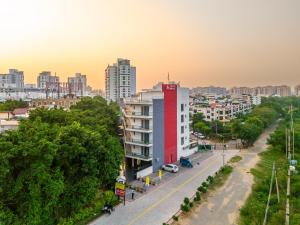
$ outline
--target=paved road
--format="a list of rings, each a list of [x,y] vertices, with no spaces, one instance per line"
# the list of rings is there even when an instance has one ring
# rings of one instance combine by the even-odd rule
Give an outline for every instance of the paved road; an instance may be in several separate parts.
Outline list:
[[[216,151],[208,158],[200,163],[200,165],[194,165],[194,168],[183,171],[173,178],[159,186],[154,190],[146,194],[132,202],[128,202],[125,206],[119,205],[111,215],[104,215],[91,223],[91,225],[160,225],[171,217],[179,209],[184,197],[191,197],[200,185],[209,175],[213,175],[222,165],[222,151]],[[237,150],[226,150],[225,161],[227,161],[237,153]]]
[[[222,188],[218,190],[209,197],[207,201],[194,210],[191,215],[182,219],[178,224],[183,225],[231,225],[238,224],[237,222],[239,214],[239,209],[240,209],[251,192],[251,187],[253,183],[253,177],[249,172],[251,168],[253,168],[259,159],[258,153],[266,149],[266,141],[270,133],[275,130],[276,126],[273,126],[261,135],[261,136],[256,142],[254,146],[248,150],[243,150],[240,154],[243,158],[236,166],[232,174]]]

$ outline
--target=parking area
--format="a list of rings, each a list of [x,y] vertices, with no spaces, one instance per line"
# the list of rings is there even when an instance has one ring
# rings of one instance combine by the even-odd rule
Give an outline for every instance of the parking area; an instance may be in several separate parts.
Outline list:
[[[178,176],[191,169],[186,167],[182,167],[179,162],[173,163],[179,167],[179,171],[176,173],[174,173],[166,171],[162,171],[162,176],[160,180],[158,172],[150,174],[149,176],[150,180],[150,185],[146,186],[145,182],[145,178],[144,178],[140,180],[135,180],[129,183],[127,188],[126,189],[126,201],[130,202],[135,200],[148,193],[149,193],[157,188],[161,185],[168,182],[177,176]],[[192,162],[194,167],[196,167],[200,165],[202,161],[203,161],[209,158],[209,157],[213,155],[213,151],[204,151],[202,152],[198,152],[190,156],[189,157],[189,158]],[[132,199],[132,190],[134,190],[134,199]]]

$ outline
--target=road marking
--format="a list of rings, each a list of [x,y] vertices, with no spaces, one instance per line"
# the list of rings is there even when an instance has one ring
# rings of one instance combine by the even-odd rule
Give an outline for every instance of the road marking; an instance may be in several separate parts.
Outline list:
[[[184,186],[192,181],[201,174],[205,171],[209,169],[209,167],[215,162],[220,160],[217,157],[216,159],[210,162],[208,166],[207,166],[202,170],[197,173],[193,176],[188,179],[184,182],[179,185],[173,190],[163,197],[158,201],[154,203],[145,209],[137,216],[128,223],[128,225],[131,225],[139,220],[143,217],[149,212],[161,203],[166,200],[172,195],[179,190]]]

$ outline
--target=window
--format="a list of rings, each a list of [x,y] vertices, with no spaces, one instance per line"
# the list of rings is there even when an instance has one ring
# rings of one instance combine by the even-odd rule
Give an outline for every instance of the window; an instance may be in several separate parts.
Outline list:
[[[184,132],[184,126],[181,126],[181,134],[185,133]]]
[[[181,112],[185,111],[184,110],[184,104],[181,104]]]
[[[181,122],[184,122],[184,115],[181,115]]]
[[[182,137],[181,140],[181,145],[184,145],[184,137]]]

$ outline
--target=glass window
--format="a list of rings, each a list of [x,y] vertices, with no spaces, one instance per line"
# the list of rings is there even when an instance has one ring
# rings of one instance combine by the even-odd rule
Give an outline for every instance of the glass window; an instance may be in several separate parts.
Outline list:
[[[181,112],[185,111],[184,110],[184,104],[181,104]]]
[[[184,137],[182,137],[181,140],[181,145],[184,145]]]

